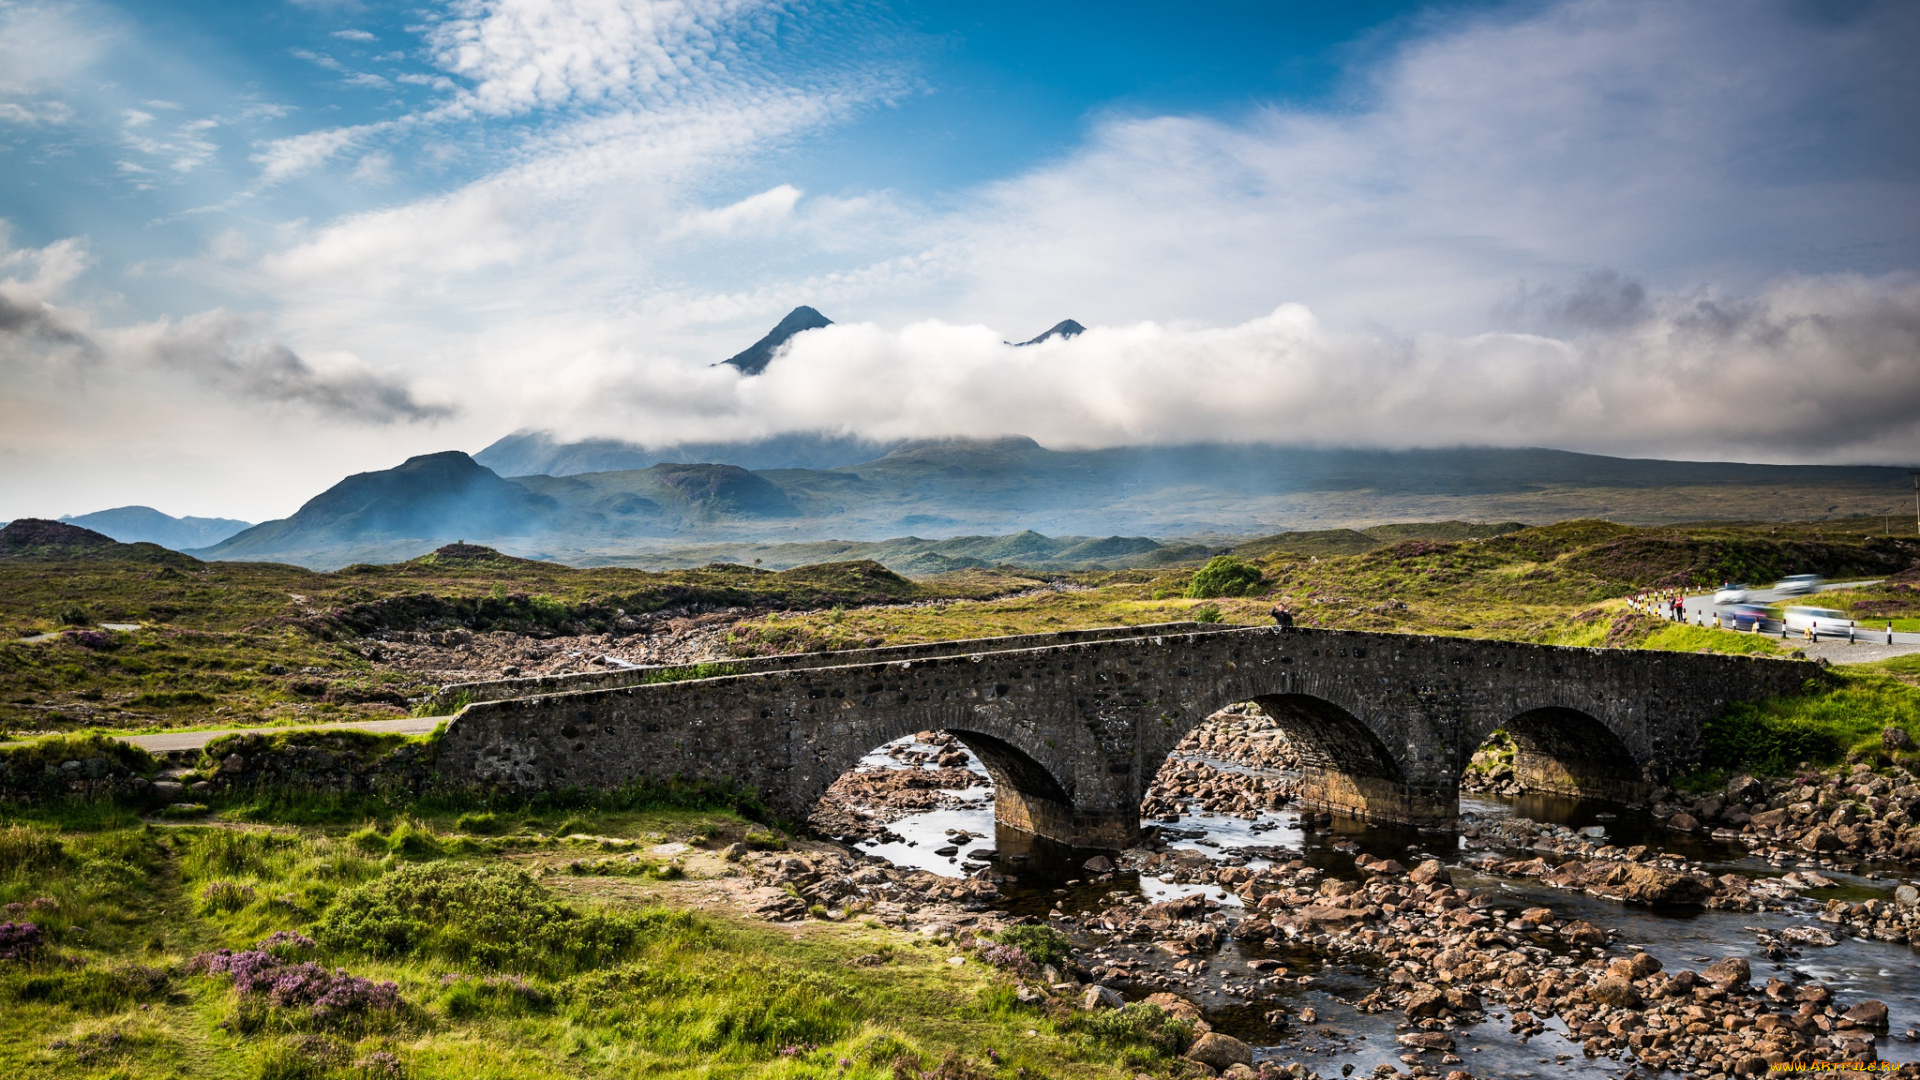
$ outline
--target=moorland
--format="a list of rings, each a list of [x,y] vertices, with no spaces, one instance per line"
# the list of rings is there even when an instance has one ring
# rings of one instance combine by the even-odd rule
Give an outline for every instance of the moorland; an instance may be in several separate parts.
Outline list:
[[[0,814],[0,1061],[45,1076],[332,1078],[362,1077],[731,1076],[899,1078],[1198,1077],[1206,1072],[1179,1054],[1199,1043],[1189,1012],[1142,1003],[1086,1010],[1066,996],[1028,991],[1040,968],[1083,970],[1065,937],[981,912],[971,895],[928,893],[909,906],[938,921],[911,925],[847,899],[818,904],[802,871],[840,857],[797,823],[773,821],[747,792],[684,784],[524,796],[469,790],[278,791],[217,784],[176,816],[141,798],[25,799]],[[101,733],[316,722],[404,715],[437,683],[435,664],[465,672],[539,662],[548,670],[586,669],[603,654],[655,655],[663,641],[696,642],[697,659],[1182,619],[1253,624],[1284,603],[1302,625],[1493,637],[1604,647],[1791,653],[1793,642],[1666,622],[1631,610],[1632,594],[1802,573],[1881,582],[1823,598],[1876,618],[1920,618],[1920,543],[1856,522],[1635,527],[1586,520],[1541,527],[1452,523],[1284,534],[1199,552],[1180,564],[1086,572],[999,565],[910,578],[867,560],[768,570],[735,564],[661,572],[618,567],[572,568],[459,543],[401,563],[317,572],[283,564],[208,562],[155,547],[15,522],[0,537],[0,726],[24,743],[0,750],[0,779],[28,780],[84,758],[185,782],[231,774],[237,749],[271,754],[293,742],[224,743],[167,763],[99,738]],[[1711,732],[1703,790],[1737,771],[1892,767],[1879,733],[1920,718],[1920,665],[1905,660],[1834,668],[1802,693],[1749,708]],[[433,736],[329,736],[328,759],[431,748]],[[809,914],[770,924],[728,900],[751,885]]]

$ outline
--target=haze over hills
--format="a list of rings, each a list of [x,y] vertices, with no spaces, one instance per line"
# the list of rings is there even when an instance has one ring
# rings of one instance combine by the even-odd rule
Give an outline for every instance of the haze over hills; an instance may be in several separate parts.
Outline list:
[[[218,543],[250,527],[251,523],[234,519],[194,517],[173,517],[150,507],[136,505],[115,508],[81,515],[62,516],[60,521],[85,528],[123,543],[151,543],[175,550],[203,547]]]
[[[903,444],[874,459],[829,469],[748,469],[724,463],[669,463],[634,469],[504,478],[457,450],[412,459],[395,469],[351,476],[283,520],[265,523],[193,554],[210,559],[268,559],[321,567],[412,557],[455,538],[492,545],[513,554],[576,563],[658,563],[667,552],[723,545],[906,542],[923,546],[950,537],[1038,534],[1048,537],[1190,538],[1212,544],[1279,531],[1370,527],[1384,522],[1453,519],[1545,522],[1583,516],[1646,523],[1711,519],[1804,520],[1847,514],[1904,513],[1905,471],[1878,467],[1784,466],[1632,460],[1547,450],[1462,449],[1404,452],[1214,445],[1059,452],[1019,437],[995,440],[939,440]],[[1160,558],[1146,549],[1114,558]]]

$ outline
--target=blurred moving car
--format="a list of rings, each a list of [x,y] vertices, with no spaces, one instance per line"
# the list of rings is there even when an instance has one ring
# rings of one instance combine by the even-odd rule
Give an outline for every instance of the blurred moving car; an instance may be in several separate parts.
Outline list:
[[[1789,633],[1802,633],[1810,628],[1820,635],[1847,635],[1855,625],[1845,612],[1833,609],[1795,606],[1784,609],[1782,621],[1785,628]]]
[[[1716,616],[1721,626],[1732,629],[1753,632],[1767,632],[1778,628],[1778,623],[1773,619],[1771,610],[1762,606],[1746,604],[1740,604],[1717,610]]]
[[[1715,604],[1735,604],[1746,603],[1750,598],[1750,591],[1748,586],[1743,584],[1728,584],[1716,591],[1713,598]]]
[[[1775,592],[1791,595],[1802,595],[1815,591],[1825,580],[1818,575],[1806,574],[1785,577],[1774,585]]]

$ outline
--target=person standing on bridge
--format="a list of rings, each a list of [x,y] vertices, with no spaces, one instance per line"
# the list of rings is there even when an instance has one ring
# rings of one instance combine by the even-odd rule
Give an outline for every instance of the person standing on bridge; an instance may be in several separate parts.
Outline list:
[[[1275,604],[1270,613],[1277,627],[1289,631],[1294,625],[1294,619],[1290,611],[1282,605]]]

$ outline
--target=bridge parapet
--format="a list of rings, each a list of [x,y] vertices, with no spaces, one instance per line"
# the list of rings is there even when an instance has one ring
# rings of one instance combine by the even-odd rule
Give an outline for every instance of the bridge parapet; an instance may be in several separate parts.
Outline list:
[[[1303,754],[1304,803],[1373,820],[1442,825],[1456,816],[1459,778],[1469,756],[1496,727],[1514,731],[1529,775],[1545,788],[1624,800],[1692,761],[1701,724],[1732,702],[1790,692],[1818,669],[1804,662],[1634,650],[1577,649],[1462,638],[1260,627],[1059,637],[948,642],[887,653],[886,659],[834,653],[792,658],[782,668],[695,680],[569,692],[471,704],[450,723],[439,753],[442,767],[484,782],[524,786],[615,786],[639,777],[692,777],[748,784],[776,811],[803,820],[829,785],[875,746],[922,729],[951,731],[977,753],[994,777],[1001,823],[1081,846],[1119,847],[1138,836],[1140,803],[1160,764],[1190,730],[1228,703],[1252,700],[1271,714]]]
[[[981,651],[1003,651],[1055,644],[1100,641],[1156,634],[1206,632],[1233,628],[1185,621],[924,643],[845,650],[737,658],[713,661],[731,675],[943,657]],[[644,665],[614,670],[469,681],[444,685],[428,699],[429,704],[450,709],[481,702],[642,685],[664,673],[695,667],[699,661],[684,664]]]

